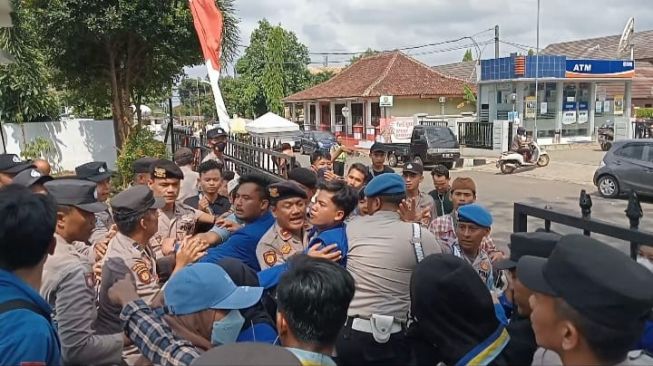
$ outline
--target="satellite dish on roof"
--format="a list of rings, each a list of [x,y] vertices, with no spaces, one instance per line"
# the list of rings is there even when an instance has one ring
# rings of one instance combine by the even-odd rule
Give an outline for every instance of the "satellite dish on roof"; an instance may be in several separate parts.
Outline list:
[[[631,60],[634,56],[632,53],[633,51],[631,47],[632,40],[634,32],[634,17],[631,17],[628,21],[622,33],[621,38],[619,42],[619,52],[622,53],[627,52],[630,47],[631,55]]]

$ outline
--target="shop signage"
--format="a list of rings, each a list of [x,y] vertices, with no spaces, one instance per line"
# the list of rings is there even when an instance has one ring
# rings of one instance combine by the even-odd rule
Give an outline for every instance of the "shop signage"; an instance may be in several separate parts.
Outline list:
[[[575,110],[572,110],[568,111],[564,111],[563,114],[563,118],[562,123],[566,125],[572,124],[576,122],[576,112]]]
[[[393,105],[393,96],[390,96],[384,95],[380,97],[379,106],[382,107],[392,107]]]
[[[603,111],[603,101],[597,99],[595,107],[595,112],[598,113],[602,113]]]
[[[534,96],[533,97],[529,96],[530,97],[526,97],[526,105],[525,118],[535,118],[536,112],[536,100]]]
[[[540,114],[544,114],[543,115],[548,113],[548,103],[546,102],[542,102],[540,108]]]
[[[634,75],[634,61],[614,60],[590,60],[568,59],[566,61],[566,69],[565,78],[632,78]]]
[[[563,110],[566,111],[576,110],[576,103],[574,102],[565,102],[563,106]]]
[[[578,123],[581,124],[588,122],[588,110],[579,110],[578,115]]]

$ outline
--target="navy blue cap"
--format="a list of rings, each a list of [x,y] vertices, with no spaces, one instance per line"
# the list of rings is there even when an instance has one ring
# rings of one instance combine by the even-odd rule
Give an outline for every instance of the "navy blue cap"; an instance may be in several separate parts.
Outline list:
[[[486,228],[490,228],[493,221],[491,213],[484,207],[476,203],[462,206],[458,210],[458,217],[459,221],[466,222],[470,222],[475,224],[478,226]]]
[[[227,136],[227,135],[226,131],[222,128],[220,127],[216,127],[218,128],[211,129],[207,131],[206,135],[207,139],[211,139],[223,136]]]
[[[73,206],[87,212],[96,213],[104,211],[108,209],[107,205],[96,200],[96,184],[89,181],[78,179],[57,179],[45,183],[44,186],[48,192],[48,194],[54,198],[58,205]]]
[[[366,197],[384,196],[401,195],[406,193],[405,183],[400,175],[393,173],[386,173],[375,177],[369,182],[365,188],[364,192]]]
[[[101,182],[111,177],[112,173],[107,167],[106,162],[94,161],[76,167],[75,170],[77,179],[86,180],[91,181],[96,183]]]

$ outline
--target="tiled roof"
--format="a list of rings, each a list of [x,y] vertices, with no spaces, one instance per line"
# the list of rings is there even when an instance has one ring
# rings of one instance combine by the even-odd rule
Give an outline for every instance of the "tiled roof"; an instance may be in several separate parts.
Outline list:
[[[550,44],[541,53],[552,55],[562,55],[575,58],[600,59],[630,59],[630,51],[622,53],[618,51],[618,47],[621,35],[609,36],[565,42]],[[634,32],[632,41],[634,45],[635,57],[636,60],[653,60],[653,30],[646,30],[648,31]]]
[[[324,99],[362,97],[377,97],[382,95],[403,96],[462,96],[465,81],[450,77],[433,70],[428,66],[398,51],[394,51],[371,56],[361,59],[344,69],[336,76],[325,82],[287,97],[285,101],[298,101]]]
[[[432,68],[436,71],[447,76],[456,78],[467,81],[471,83],[476,83],[476,61],[462,61],[462,62],[433,66]]]

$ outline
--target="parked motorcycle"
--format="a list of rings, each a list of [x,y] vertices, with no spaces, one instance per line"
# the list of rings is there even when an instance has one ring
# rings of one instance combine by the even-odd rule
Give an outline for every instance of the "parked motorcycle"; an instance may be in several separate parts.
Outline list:
[[[614,121],[608,120],[602,126],[598,128],[597,133],[598,137],[598,141],[603,151],[608,151],[612,146],[614,139]]]
[[[544,167],[548,165],[550,161],[550,158],[547,152],[541,149],[537,142],[531,141],[529,144],[531,155],[530,161],[526,161],[525,157],[520,153],[513,151],[509,151],[503,152],[496,164],[497,168],[499,168],[503,174],[511,174],[518,168],[531,166]]]

